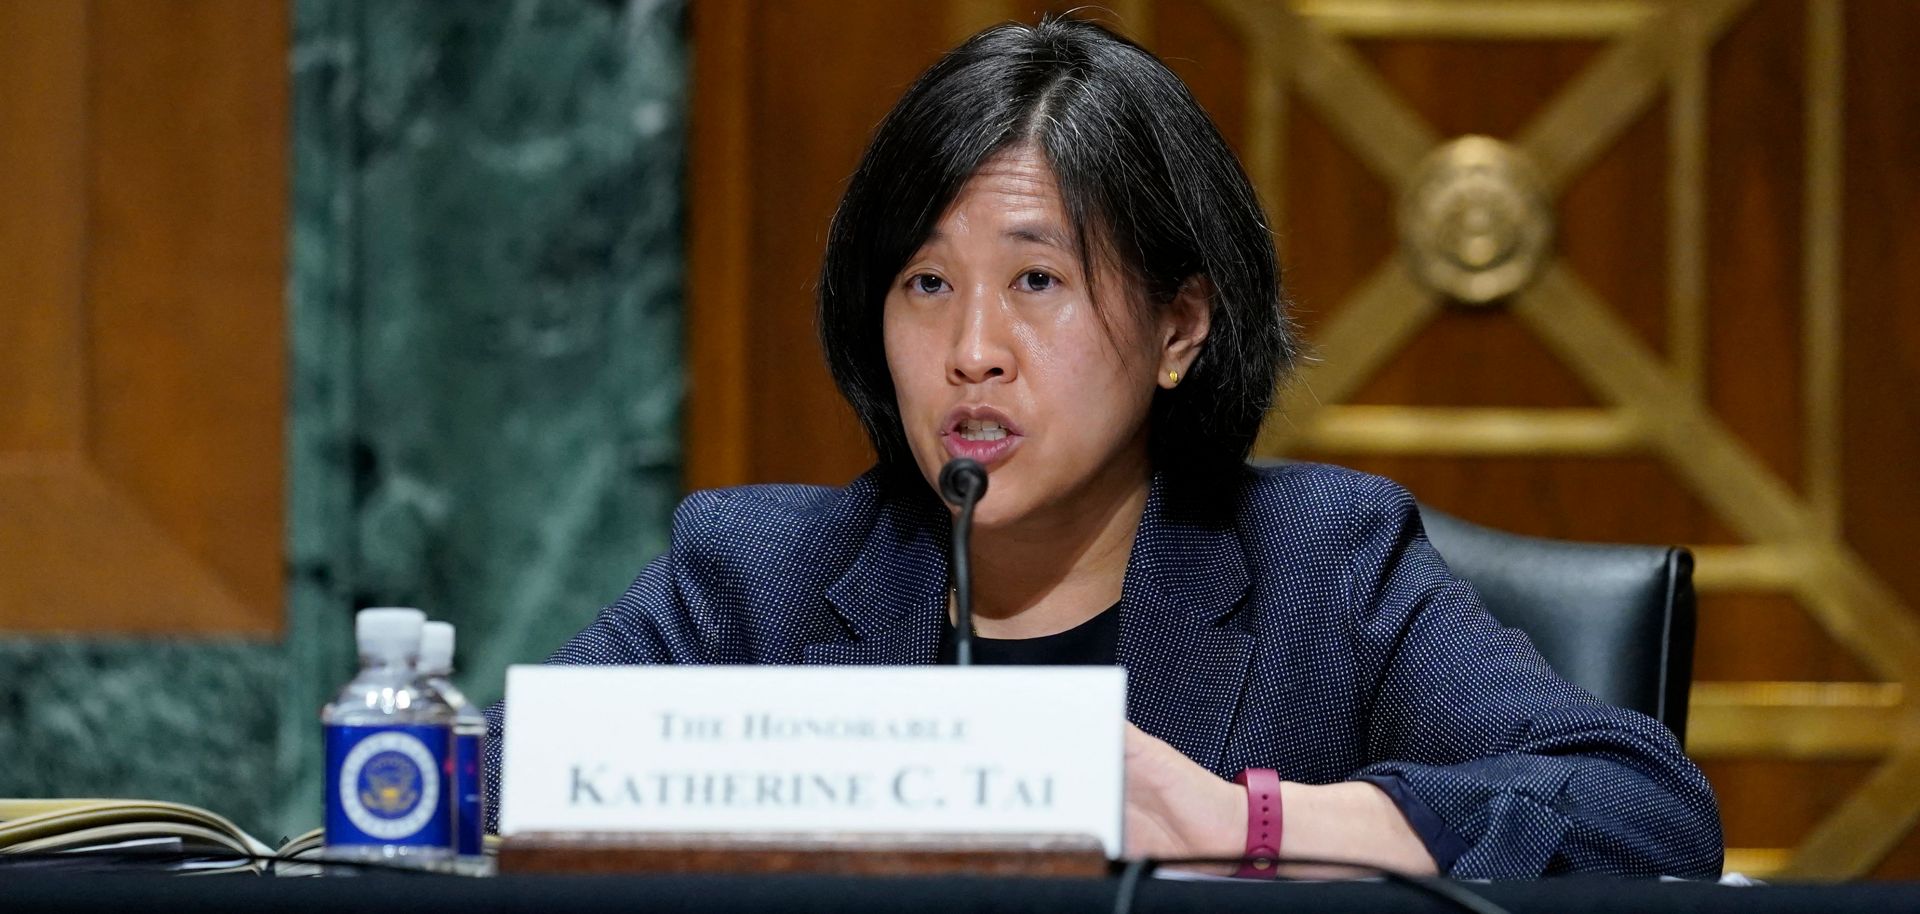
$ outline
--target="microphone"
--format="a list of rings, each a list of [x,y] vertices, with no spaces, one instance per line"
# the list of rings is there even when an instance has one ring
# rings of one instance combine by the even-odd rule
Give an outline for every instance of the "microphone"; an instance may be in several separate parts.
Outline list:
[[[987,491],[988,477],[986,469],[977,461],[962,457],[953,459],[942,468],[939,479],[940,494],[945,501],[959,509],[951,539],[951,564],[954,579],[956,612],[956,666],[972,665],[972,630],[971,577],[969,544],[974,507]]]

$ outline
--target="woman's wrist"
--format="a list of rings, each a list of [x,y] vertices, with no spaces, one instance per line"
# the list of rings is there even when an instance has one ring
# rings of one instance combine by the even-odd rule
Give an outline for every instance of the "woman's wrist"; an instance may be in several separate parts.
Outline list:
[[[1341,860],[1428,875],[1436,871],[1431,857],[1391,799],[1376,786],[1362,781],[1317,785],[1281,781],[1281,805],[1286,812],[1285,837],[1279,851],[1282,859]],[[1189,823],[1181,856],[1227,860],[1240,859],[1247,850],[1249,789],[1228,781],[1218,780],[1194,808],[1197,814]],[[1351,869],[1293,865],[1282,868],[1285,875],[1340,878],[1355,875]],[[1240,869],[1236,864],[1204,866],[1205,871],[1229,876]]]
[[[1161,857],[1218,861],[1211,863],[1180,865],[1180,869],[1216,875],[1233,875],[1239,866],[1232,862],[1242,857],[1247,831],[1247,789],[1241,785],[1209,775],[1203,789],[1182,805],[1186,813],[1175,820],[1173,847],[1164,848]]]
[[[1181,857],[1212,860],[1219,862],[1186,866],[1180,868],[1212,875],[1230,876],[1238,871],[1239,865],[1233,862],[1242,856],[1246,844],[1248,792],[1245,786],[1216,778],[1194,807],[1197,814],[1191,823],[1191,832],[1182,836]]]
[[[1283,856],[1299,860],[1344,861],[1418,875],[1432,875],[1438,871],[1432,858],[1395,803],[1381,788],[1361,780],[1321,785],[1282,782],[1283,804],[1287,812],[1287,833]],[[1356,875],[1352,869],[1298,864],[1287,866],[1282,872],[1295,877],[1342,878]]]
[[[1193,856],[1226,859],[1240,857],[1246,845],[1247,827],[1248,789],[1242,785],[1228,781],[1222,781],[1220,790],[1216,792],[1210,823]]]
[[[1286,825],[1279,852],[1282,860],[1344,861],[1414,873],[1432,874],[1436,869],[1430,855],[1392,800],[1376,786],[1365,782],[1345,782],[1318,786],[1283,780],[1279,791]],[[1155,817],[1165,825],[1162,836],[1172,838],[1147,854],[1164,858],[1201,858],[1225,861],[1240,860],[1246,852],[1249,821],[1249,790],[1245,787],[1209,774],[1195,785],[1199,790],[1170,792],[1168,796],[1188,795],[1190,800],[1160,806]],[[1355,875],[1350,868],[1283,863],[1281,874],[1298,877],[1339,878]],[[1194,870],[1229,876],[1241,870],[1238,864],[1226,862],[1189,867]]]

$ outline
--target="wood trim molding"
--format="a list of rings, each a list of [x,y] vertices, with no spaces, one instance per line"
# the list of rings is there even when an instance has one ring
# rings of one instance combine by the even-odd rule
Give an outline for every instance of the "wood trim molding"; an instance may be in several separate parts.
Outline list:
[[[752,10],[747,0],[704,0],[691,6],[691,33],[694,46],[687,199],[688,245],[685,322],[688,379],[683,422],[683,484],[689,490],[736,485],[748,481],[750,471],[748,294],[753,271],[751,243],[752,202],[749,107],[754,70],[751,52]]]
[[[185,4],[95,0],[60,4],[0,4],[0,192],[0,274],[12,278],[0,292],[0,630],[9,633],[203,633],[271,635],[282,629],[287,99],[289,23],[285,6],[238,0]]]

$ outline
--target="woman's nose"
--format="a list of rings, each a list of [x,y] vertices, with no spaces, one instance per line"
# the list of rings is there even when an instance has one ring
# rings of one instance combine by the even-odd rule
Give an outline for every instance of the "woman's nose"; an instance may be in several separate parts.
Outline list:
[[[968,295],[959,313],[959,324],[954,345],[950,355],[950,380],[958,384],[983,383],[993,379],[1010,380],[1014,375],[1014,360],[1004,308],[998,296],[987,290],[976,290]]]

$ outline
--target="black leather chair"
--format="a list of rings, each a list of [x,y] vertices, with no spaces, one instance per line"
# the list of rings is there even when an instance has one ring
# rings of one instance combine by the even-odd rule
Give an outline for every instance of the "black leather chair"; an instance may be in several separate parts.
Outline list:
[[[1590,544],[1516,535],[1474,524],[1422,506],[1427,535],[1457,576],[1472,584],[1489,612],[1503,624],[1524,631],[1555,671],[1608,703],[1645,713],[1665,723],[1684,743],[1692,670],[1696,618],[1692,556],[1685,548]]]

